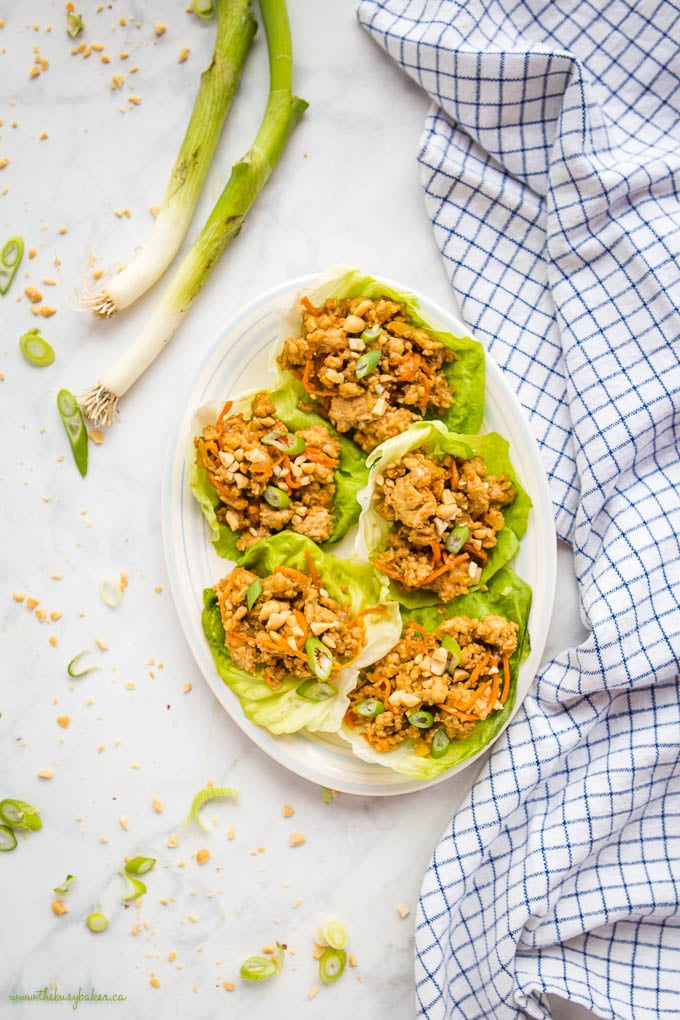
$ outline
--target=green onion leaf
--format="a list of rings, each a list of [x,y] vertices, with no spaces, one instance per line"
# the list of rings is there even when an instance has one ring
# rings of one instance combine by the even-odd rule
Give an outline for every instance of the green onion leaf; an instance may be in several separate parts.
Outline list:
[[[344,949],[336,949],[329,947],[324,952],[319,961],[319,975],[322,982],[328,984],[335,982],[340,978],[345,969],[346,964],[347,954]]]
[[[79,406],[73,394],[62,388],[57,395],[57,407],[69,440],[74,460],[82,477],[86,475],[88,463],[88,437],[85,422]]]
[[[14,850],[17,846],[17,840],[15,835],[11,828],[5,825],[0,824],[0,852],[9,852]]]
[[[385,711],[383,702],[376,698],[369,698],[357,703],[354,707],[354,712],[363,718],[368,719],[374,719]]]
[[[419,729],[427,729],[433,725],[434,719],[432,713],[426,710],[420,710],[408,716],[409,723]]]
[[[290,496],[281,489],[273,485],[268,485],[265,489],[263,495],[265,501],[271,506],[276,509],[284,509],[289,507],[290,503]]]
[[[36,367],[45,367],[51,365],[55,360],[55,354],[54,350],[51,346],[39,333],[38,329],[33,329],[22,335],[18,342],[23,355],[30,363]]]
[[[76,880],[75,876],[71,874],[68,874],[63,882],[58,886],[53,888],[54,893],[60,896],[65,895],[68,891],[70,887]]]
[[[238,791],[233,788],[222,786],[211,786],[203,789],[194,796],[190,810],[184,824],[188,824],[195,819],[205,831],[210,831],[208,826],[202,818],[200,812],[203,805],[210,800],[220,798],[229,798],[233,799],[237,797]]]
[[[307,660],[310,668],[317,678],[323,681],[327,680],[332,672],[333,662],[333,655],[326,646],[318,639],[314,637],[308,637],[305,643],[305,650],[307,654]]]
[[[355,375],[357,379],[363,378],[372,373],[377,367],[381,357],[381,352],[377,348],[366,352],[358,358],[355,367]]]
[[[74,656],[67,665],[67,672],[70,677],[75,678],[79,678],[99,669],[100,667],[96,665],[82,669],[78,669],[78,664],[80,660],[84,655],[88,654],[87,650],[83,650]]]
[[[328,699],[336,695],[337,691],[332,685],[309,678],[301,683],[296,689],[296,693],[301,697],[314,702],[320,702]]]
[[[464,525],[458,525],[451,530],[446,539],[445,543],[447,551],[455,555],[465,544],[468,540],[469,536],[469,528]]]
[[[265,435],[261,441],[264,445],[269,445],[289,455],[294,456],[304,451],[306,444],[302,438],[289,432],[282,432],[272,431]]]
[[[248,610],[252,610],[255,603],[262,592],[262,581],[258,578],[252,582],[247,591],[246,596],[246,602]]]
[[[119,872],[120,876],[126,881],[127,886],[126,893],[120,897],[122,902],[130,902],[136,900],[147,892],[146,885],[139,879],[127,873],[122,868]]]
[[[43,827],[38,810],[31,805],[20,800],[10,799],[3,799],[0,803],[0,820],[14,829],[37,831]]]
[[[0,251],[0,295],[6,294],[10,286],[21,261],[24,249],[24,243],[22,238],[17,236],[13,236],[6,241]]]
[[[360,338],[366,343],[371,343],[378,339],[381,334],[382,334],[383,330],[379,325],[375,325],[366,328],[360,335]]]
[[[442,729],[438,729],[433,736],[431,744],[431,757],[436,759],[444,756],[449,748],[451,742],[446,732]]]
[[[342,949],[346,946],[348,937],[346,929],[342,921],[335,916],[329,916],[318,928],[316,934],[316,942],[322,946],[327,946],[337,950]]]
[[[240,971],[240,975],[242,979],[256,982],[266,980],[276,974],[282,969],[284,961],[284,953],[281,944],[276,942],[277,953],[271,956],[252,956],[246,959],[241,966]]]
[[[129,875],[139,876],[147,873],[155,867],[156,859],[142,856],[137,856],[126,862],[124,871]]]
[[[93,912],[86,918],[86,924],[89,930],[95,933],[103,932],[108,926],[109,922],[107,917],[102,912]]]
[[[459,665],[462,655],[462,650],[458,642],[449,635],[445,634],[441,640],[441,645],[448,653],[447,669],[450,673]]]

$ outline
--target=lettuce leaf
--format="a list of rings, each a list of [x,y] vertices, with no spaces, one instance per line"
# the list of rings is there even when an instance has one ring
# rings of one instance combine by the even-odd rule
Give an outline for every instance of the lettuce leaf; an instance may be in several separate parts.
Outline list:
[[[454,395],[454,402],[441,418],[450,430],[469,433],[476,433],[481,426],[484,412],[485,377],[485,353],[482,345],[465,334],[465,324],[460,323],[461,335],[455,335],[427,322],[423,316],[417,297],[411,292],[397,289],[355,268],[340,266],[323,278],[318,285],[306,293],[312,303],[318,307],[329,297],[349,298],[362,296],[374,299],[383,296],[405,304],[409,318],[415,325],[427,329],[442,343],[456,353],[457,359],[444,367],[444,372]],[[301,319],[298,299],[283,320],[282,338],[299,333]],[[289,380],[289,375],[281,370],[276,360],[281,348],[279,343],[273,351],[270,367],[282,379]]]
[[[531,501],[516,475],[510,459],[508,441],[498,434],[468,435],[449,432],[440,421],[414,423],[401,434],[383,443],[369,454],[367,464],[370,470],[367,486],[358,493],[358,498],[362,508],[355,544],[355,556],[366,561],[384,549],[391,525],[375,508],[373,500],[377,479],[388,464],[401,458],[413,448],[424,446],[427,452],[434,455],[450,454],[467,459],[479,455],[485,462],[490,474],[508,473],[518,494],[512,504],[504,509],[505,527],[498,533],[496,546],[490,551],[488,562],[483,568],[480,584],[487,584],[497,570],[514,558],[527,527]],[[390,583],[391,594],[404,606],[414,607],[438,604],[438,597],[435,592],[424,590],[407,592]]]
[[[354,614],[377,605],[383,612],[364,616],[366,640],[363,650],[352,664],[339,672],[333,681],[338,695],[321,702],[313,702],[296,695],[296,689],[301,681],[295,678],[286,679],[278,690],[270,690],[260,673],[250,674],[237,667],[225,645],[225,635],[214,589],[205,589],[202,626],[219,675],[237,696],[247,718],[275,734],[287,734],[301,730],[335,732],[339,729],[348,704],[347,694],[355,685],[359,670],[384,655],[398,640],[402,630],[398,605],[387,598],[386,586],[378,573],[370,565],[344,560],[325,552],[308,539],[290,532],[282,532],[250,547],[240,560],[240,565],[264,578],[281,564],[309,573],[307,555],[311,558],[327,592],[338,601],[350,605]]]
[[[451,616],[464,615],[479,619],[494,613],[519,624],[517,649],[510,659],[511,686],[507,700],[502,710],[477,723],[469,736],[451,743],[442,758],[420,757],[414,753],[414,740],[405,741],[392,750],[382,753],[374,750],[361,735],[361,728],[352,728],[343,723],[340,735],[350,743],[355,754],[364,761],[382,765],[409,777],[419,779],[431,779],[481,753],[499,734],[511,716],[516,701],[519,667],[530,651],[530,640],[528,626],[532,595],[531,588],[508,567],[502,567],[493,577],[486,592],[476,591],[459,597],[446,604],[446,610]],[[443,622],[439,607],[422,607],[401,612],[405,624],[412,619],[431,632]]]
[[[322,545],[327,549],[341,541],[358,519],[360,510],[356,494],[366,484],[368,476],[364,452],[348,437],[339,435],[330,424],[314,412],[301,410],[297,402],[309,403],[309,398],[299,382],[293,379],[282,384],[275,390],[267,391],[276,409],[276,415],[291,432],[321,424],[340,442],[340,456],[338,468],[334,472],[336,488],[333,514],[334,530],[330,538]],[[221,502],[204,468],[197,463],[195,452],[192,447],[189,470],[189,485],[209,526],[213,545],[219,557],[237,561],[243,552],[236,547],[240,532],[234,532],[225,524],[217,520],[216,512]],[[219,403],[210,403],[198,409],[194,417],[193,435],[198,435],[205,426],[215,422],[223,405]],[[254,390],[239,396],[233,400],[233,413],[248,413],[253,395],[263,390]]]

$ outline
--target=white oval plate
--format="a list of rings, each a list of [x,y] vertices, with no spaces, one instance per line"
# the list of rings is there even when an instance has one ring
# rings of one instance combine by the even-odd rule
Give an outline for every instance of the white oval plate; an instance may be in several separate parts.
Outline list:
[[[273,381],[269,361],[273,343],[279,338],[281,316],[290,309],[298,291],[313,288],[319,278],[312,276],[286,282],[261,296],[226,323],[198,363],[183,396],[177,425],[169,440],[162,486],[162,524],[164,548],[172,593],[179,619],[194,657],[212,691],[234,721],[272,760],[306,779],[341,792],[365,795],[385,795],[411,792],[441,782],[470,765],[474,756],[432,780],[412,780],[384,767],[357,759],[346,742],[329,734],[275,736],[251,723],[243,714],[237,698],[217,674],[201,625],[203,591],[228,572],[229,563],[219,558],[213,548],[206,523],[188,487],[188,457],[193,449],[192,417],[198,407],[210,401],[222,401],[239,392],[268,387]],[[509,440],[512,462],[533,503],[528,528],[512,567],[534,590],[530,621],[531,653],[521,665],[514,714],[529,689],[540,662],[551,619],[556,581],[556,543],[552,504],[538,447],[529,429],[523,409],[498,368],[487,353],[485,417],[481,431],[497,431]],[[424,320],[457,335],[470,335],[464,323],[417,293]],[[383,282],[402,291],[410,289],[392,281]]]

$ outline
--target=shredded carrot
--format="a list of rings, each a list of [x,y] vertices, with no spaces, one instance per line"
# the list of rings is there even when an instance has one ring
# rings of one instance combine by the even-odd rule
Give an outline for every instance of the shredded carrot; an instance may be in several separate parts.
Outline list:
[[[437,542],[432,542],[430,546],[433,556],[433,562],[435,567],[440,566],[442,559],[442,550],[441,545]]]
[[[227,401],[223,406],[219,416],[218,417],[216,423],[216,427],[220,428],[221,425],[224,418],[229,412],[233,406],[233,401]]]
[[[503,672],[504,682],[502,692],[500,698],[502,704],[505,704],[509,693],[510,685],[510,673],[509,662],[507,654],[503,654],[502,657]]]
[[[304,388],[307,392],[311,394],[313,392],[310,388],[310,379],[313,362],[310,358],[305,362],[305,366],[301,381]]]
[[[307,460],[313,463],[318,463],[335,469],[338,465],[338,460],[326,454],[319,448],[309,446],[305,449],[304,454]]]
[[[274,568],[274,573],[281,573],[293,580],[307,584],[308,584],[310,579],[307,575],[300,571],[283,565],[280,565]]]
[[[499,695],[501,674],[498,670],[494,675],[490,698],[488,704],[490,709],[492,709],[496,703]]]
[[[319,310],[312,304],[308,296],[304,295],[301,299],[301,302],[300,302],[307,312],[313,315],[318,314]]]
[[[426,586],[443,574],[454,569],[461,564],[466,557],[458,555],[454,557],[448,557],[442,565],[436,569],[421,582],[421,586]]]
[[[305,548],[304,553],[309,573],[309,577],[316,586],[320,588],[320,579],[311,555],[309,549]]]
[[[473,669],[468,679],[467,683],[469,687],[472,687],[488,664],[489,660],[489,655],[484,655]]]
[[[452,490],[458,488],[460,480],[460,476],[455,458],[452,458],[451,469],[451,474]]]
[[[308,633],[308,624],[303,612],[293,608],[293,614],[295,619],[303,632],[302,638],[297,639],[298,648],[302,648],[304,646]]]
[[[388,576],[398,581],[402,581],[402,575],[395,570],[388,567],[379,560],[375,559],[376,560],[372,561],[375,567]]]

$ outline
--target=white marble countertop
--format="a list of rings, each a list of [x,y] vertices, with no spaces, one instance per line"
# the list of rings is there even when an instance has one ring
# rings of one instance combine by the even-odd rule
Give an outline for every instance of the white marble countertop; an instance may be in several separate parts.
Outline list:
[[[261,293],[289,279],[347,262],[405,283],[453,311],[453,302],[424,209],[415,156],[428,101],[357,27],[353,0],[290,0],[298,93],[311,103],[280,164],[233,246],[227,251],[169,348],[123,401],[119,420],[99,446],[92,445],[86,479],[75,470],[54,404],[61,386],[80,393],[146,323],[161,287],[116,321],[100,324],[78,307],[78,294],[96,271],[126,262],[151,227],[150,206],[160,203],[196,88],[212,49],[213,29],[185,11],[185,0],[76,0],[87,29],[76,42],[68,38],[62,0],[27,0],[0,10],[0,161],[0,235],[22,235],[29,250],[2,307],[0,358],[2,555],[0,793],[38,804],[45,826],[0,860],[4,926],[0,1016],[42,1017],[39,1001],[11,1001],[11,995],[96,993],[126,996],[111,1012],[126,1017],[272,1016],[379,1017],[407,1020],[415,1015],[412,973],[413,924],[422,874],[443,829],[467,791],[473,770],[412,795],[378,798],[341,795],[325,804],[319,787],[281,768],[251,742],[218,705],[183,639],[168,586],[159,522],[160,490],[170,432],[193,361],[229,316]],[[260,29],[190,233],[192,238],[259,124],[267,87],[265,39]],[[357,963],[338,983],[307,998],[318,981],[312,950],[315,925],[328,912],[343,916]],[[558,603],[545,657],[573,642],[580,632],[569,552],[561,549]],[[237,976],[242,959],[278,939],[294,950],[276,981],[245,988]],[[181,826],[194,793],[209,782],[237,787],[238,801],[209,808],[210,833]],[[126,855],[139,853],[159,859],[139,905],[121,906],[119,870]],[[19,335],[38,325],[57,351],[56,363],[40,371],[24,361],[16,345]],[[108,608],[98,594],[100,582],[123,572],[129,581],[118,609]],[[67,661],[84,648],[101,669],[76,681],[66,676]],[[60,918],[51,911],[52,890],[70,872],[77,876]],[[82,922],[100,901],[111,922],[107,932],[93,936]],[[57,309],[45,318],[33,315],[27,285],[43,292],[33,309]],[[52,1003],[51,1016],[72,1016],[71,1003]],[[101,45],[88,56],[70,51],[81,42]],[[288,845],[293,830],[307,837],[300,847]],[[212,854],[206,865],[195,860],[201,846]]]

